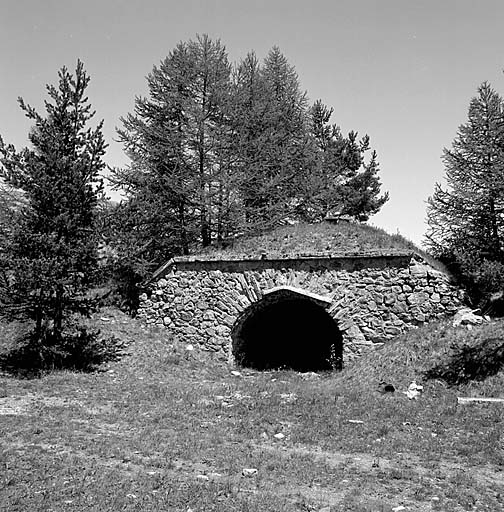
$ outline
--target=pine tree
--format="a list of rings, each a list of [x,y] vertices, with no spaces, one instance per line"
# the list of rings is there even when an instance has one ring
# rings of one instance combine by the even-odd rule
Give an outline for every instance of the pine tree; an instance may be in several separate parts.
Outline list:
[[[63,344],[67,329],[76,329],[71,319],[75,313],[88,314],[91,304],[86,295],[91,282],[96,263],[97,236],[94,230],[95,212],[101,186],[100,172],[104,169],[103,157],[106,147],[102,133],[102,121],[95,128],[87,127],[94,115],[85,93],[90,79],[84,69],[82,62],[78,61],[74,75],[64,67],[60,70],[58,84],[47,86],[49,100],[45,102],[46,116],[42,115],[20,98],[19,103],[25,115],[35,123],[29,135],[31,147],[17,152],[15,148],[0,141],[1,176],[9,185],[23,191],[23,203],[19,210],[3,256],[2,267],[3,277],[0,289],[0,313],[11,318],[20,319],[32,325],[29,336],[31,344],[43,350]]]
[[[310,174],[304,184],[304,193],[305,201],[303,215],[310,220],[321,220],[327,215],[338,213],[351,216],[360,221],[364,221],[377,212],[388,199],[388,193],[379,196],[381,184],[378,175],[379,169],[376,151],[371,151],[369,138],[367,135],[358,140],[358,133],[351,131],[345,138],[338,126],[329,122],[333,112],[319,100],[313,104],[311,111],[311,133],[315,148]],[[369,150],[372,154],[366,159]]]
[[[502,98],[485,82],[478,88],[478,96],[472,99],[469,106],[467,123],[460,126],[451,149],[444,149],[443,160],[445,165],[447,188],[437,184],[433,195],[428,199],[427,218],[429,227],[426,237],[426,242],[435,255],[452,261],[457,253],[467,253],[498,261],[503,258],[504,214],[504,106]]]

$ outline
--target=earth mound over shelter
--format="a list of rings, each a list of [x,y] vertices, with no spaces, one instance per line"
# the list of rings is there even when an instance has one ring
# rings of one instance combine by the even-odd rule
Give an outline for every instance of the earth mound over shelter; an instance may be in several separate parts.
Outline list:
[[[162,325],[171,330],[177,338],[202,350],[214,352],[219,357],[244,366],[258,369],[291,368],[301,371],[339,368],[365,351],[370,350],[406,331],[435,319],[453,314],[461,305],[463,294],[451,281],[449,275],[424,256],[420,255],[412,244],[397,236],[391,236],[378,229],[356,224],[335,224],[326,222],[314,225],[308,224],[285,226],[263,236],[237,241],[232,246],[195,255],[172,258],[153,274],[141,296],[138,316],[147,322]]]

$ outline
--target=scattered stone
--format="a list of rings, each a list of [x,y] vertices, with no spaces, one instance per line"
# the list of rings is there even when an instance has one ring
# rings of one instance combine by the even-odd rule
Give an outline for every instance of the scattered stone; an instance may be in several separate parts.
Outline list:
[[[483,402],[490,403],[503,403],[504,405],[504,398],[481,397],[480,397],[457,397],[457,402],[461,404],[474,403],[485,403]]]
[[[251,477],[257,474],[258,472],[259,471],[255,468],[244,468],[242,471],[242,475],[245,477]]]
[[[319,375],[317,373],[313,372],[301,372],[297,374],[304,380],[311,380],[318,379],[319,377]]]
[[[242,376],[241,372],[234,370],[230,372],[231,374],[232,375],[236,377],[240,377]]]
[[[297,401],[297,395],[294,393],[280,393],[281,403],[285,404],[286,403],[293,403]]]
[[[420,396],[423,391],[423,386],[416,383],[416,381],[413,381],[409,386],[407,391],[405,392],[404,392],[408,398],[409,399],[416,399]]]
[[[475,325],[480,325],[483,321],[483,317],[474,313],[480,310],[472,310],[468,308],[462,308],[456,314],[455,313],[452,324],[454,328],[460,325],[468,325],[466,326]]]
[[[408,509],[405,508],[407,507],[405,507],[401,505],[402,506],[399,506],[392,508],[392,512],[400,512]]]
[[[209,479],[211,478],[207,475],[199,474],[196,478],[200,480],[207,481],[211,480]]]

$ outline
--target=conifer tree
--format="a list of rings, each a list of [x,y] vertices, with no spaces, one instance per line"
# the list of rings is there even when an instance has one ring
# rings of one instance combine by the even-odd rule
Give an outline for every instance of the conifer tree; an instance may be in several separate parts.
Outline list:
[[[327,215],[336,213],[348,215],[363,222],[377,212],[388,199],[388,193],[380,195],[380,181],[378,175],[379,168],[376,151],[371,151],[369,137],[366,135],[359,140],[357,133],[352,131],[344,138],[338,125],[329,124],[333,111],[319,100],[311,107],[311,132],[315,147],[310,173],[305,183],[303,214],[308,220],[321,220]],[[371,154],[367,157],[369,150]]]
[[[451,148],[444,150],[443,159],[446,171],[446,189],[437,184],[433,195],[428,199],[427,218],[429,227],[426,237],[427,244],[435,255],[450,260],[458,253],[467,253],[498,261],[503,258],[504,216],[504,105],[501,96],[486,82],[478,88],[478,96],[471,100],[468,113],[468,121],[460,126]]]
[[[40,114],[20,98],[19,103],[25,115],[35,123],[29,135],[31,146],[18,152],[12,145],[6,145],[0,138],[0,176],[11,186],[22,191],[23,203],[17,212],[7,246],[2,256],[2,281],[0,285],[0,313],[7,317],[19,319],[30,324],[29,342],[40,349],[39,356],[49,347],[61,346],[66,336],[66,329],[77,329],[71,320],[75,313],[88,314],[91,303],[86,297],[96,264],[97,235],[94,229],[95,211],[101,187],[100,172],[104,169],[103,157],[106,147],[102,133],[102,121],[94,129],[88,126],[94,115],[85,93],[90,79],[79,60],[74,75],[64,67],[59,71],[58,85],[47,85],[49,99],[45,103],[45,115]]]
[[[244,229],[248,231],[258,231],[266,229],[287,218],[294,218],[299,201],[300,184],[304,182],[309,168],[307,164],[310,153],[308,125],[308,115],[306,94],[302,92],[296,71],[289,63],[278,47],[273,47],[268,54],[262,66],[258,62],[255,54],[251,53],[241,62],[236,79],[236,92],[238,103],[235,113],[238,118],[236,128],[240,144],[239,161],[242,169],[240,187],[246,218]]]
[[[306,95],[301,89],[296,71],[277,47],[273,47],[261,64],[251,51],[232,72],[224,46],[204,35],[193,41],[181,42],[148,76],[149,96],[136,99],[134,112],[122,119],[123,127],[117,132],[132,163],[125,168],[113,170],[113,184],[125,192],[127,200],[113,212],[111,225],[119,252],[138,262],[140,272],[160,264],[171,255],[183,253],[246,234],[262,232],[288,220],[320,220],[335,204],[344,201],[349,213],[360,219],[365,219],[380,208],[388,197],[379,195],[378,165],[375,154],[366,164],[363,156],[369,149],[367,139],[343,138],[337,129],[329,124],[329,118],[322,121],[321,129],[328,133],[318,138],[312,134],[312,119]]]
[[[230,69],[225,48],[221,43],[203,35],[192,41],[180,43],[148,76],[149,97],[136,99],[135,112],[122,119],[123,127],[117,132],[132,163],[125,169],[115,169],[113,177],[114,184],[125,191],[129,202],[123,207],[130,210],[138,227],[139,245],[147,248],[148,258],[159,262],[157,254],[163,253],[163,257],[182,252],[187,253],[192,245],[199,240],[203,246],[210,245],[212,238],[225,236],[232,221],[231,183],[233,178],[233,168],[230,150],[231,132],[226,106],[230,89]]]

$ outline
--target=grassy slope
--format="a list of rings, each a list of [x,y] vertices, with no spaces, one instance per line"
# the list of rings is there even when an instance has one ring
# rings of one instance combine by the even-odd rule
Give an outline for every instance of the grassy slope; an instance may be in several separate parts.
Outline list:
[[[386,250],[410,250],[409,246],[403,244],[401,239],[390,236],[380,229],[361,224],[349,223],[333,224],[324,222],[316,224],[298,224],[290,226],[284,226],[256,237],[238,239],[229,247],[223,251],[246,256],[264,253],[278,255],[284,255],[304,253],[312,254],[335,253]]]
[[[373,360],[365,359],[342,373],[307,380],[293,372],[262,373],[243,371],[241,378],[231,375],[229,369],[183,347],[173,345],[166,331],[148,329],[114,310],[106,310],[94,320],[105,331],[133,341],[129,355],[100,374],[57,373],[32,382],[0,376],[0,510],[63,510],[272,511],[310,511],[330,507],[331,511],[389,511],[402,504],[409,511],[503,510],[504,502],[503,405],[456,406],[456,393],[467,391],[428,381],[422,399],[410,402],[401,391],[443,353],[448,341],[468,334],[464,330],[455,333],[444,325],[428,327],[382,348]],[[393,395],[376,393],[376,383],[383,378],[394,383],[398,390]],[[478,384],[473,391],[494,393],[502,378],[498,374],[491,383]],[[502,323],[471,332],[482,339],[489,328],[491,337],[502,336]],[[242,468],[257,468],[256,476],[242,476]],[[279,432],[286,436],[279,440],[273,436]]]
[[[420,255],[433,266],[439,270],[446,271],[443,265],[413,243],[399,234],[391,235],[382,229],[364,224],[342,222],[338,224],[325,222],[314,224],[308,224],[304,223],[277,228],[267,233],[252,238],[239,238],[224,248],[209,248],[199,253],[223,257],[230,254],[234,257],[259,257],[263,254],[267,254],[271,258],[277,256],[283,257],[304,254],[310,255],[317,254],[328,255],[383,252],[414,252]]]

